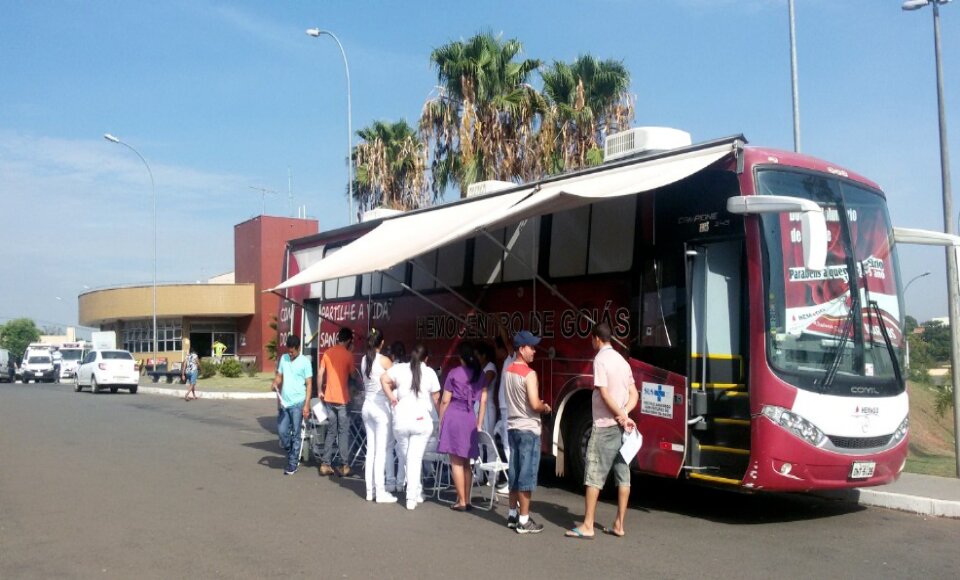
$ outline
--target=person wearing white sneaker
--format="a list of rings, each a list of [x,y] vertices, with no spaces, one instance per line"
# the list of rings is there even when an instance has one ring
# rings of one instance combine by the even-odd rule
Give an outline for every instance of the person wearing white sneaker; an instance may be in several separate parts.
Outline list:
[[[382,389],[394,410],[394,434],[400,459],[406,466],[406,507],[410,510],[415,509],[422,500],[421,470],[424,453],[434,426],[431,410],[435,410],[439,400],[440,384],[436,373],[426,365],[428,354],[426,347],[419,343],[410,351],[410,362],[394,365],[381,376]]]
[[[395,486],[395,478],[386,475],[387,451],[394,443],[392,429],[392,413],[389,402],[382,389],[380,378],[394,363],[380,352],[384,342],[384,335],[376,329],[371,329],[367,341],[366,352],[361,362],[361,372],[363,379],[365,394],[362,410],[362,417],[366,433],[366,450],[364,469],[367,502],[376,499],[377,503],[394,503],[398,499],[388,491],[388,486]]]

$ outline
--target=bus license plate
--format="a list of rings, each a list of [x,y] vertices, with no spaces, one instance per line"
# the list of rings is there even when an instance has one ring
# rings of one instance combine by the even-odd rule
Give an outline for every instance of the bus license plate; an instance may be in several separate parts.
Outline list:
[[[872,477],[874,475],[875,467],[875,462],[854,462],[851,469],[850,476],[851,479],[864,479]]]

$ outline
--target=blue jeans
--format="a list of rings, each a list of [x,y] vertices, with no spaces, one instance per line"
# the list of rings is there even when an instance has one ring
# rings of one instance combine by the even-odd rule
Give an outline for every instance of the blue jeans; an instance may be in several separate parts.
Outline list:
[[[339,451],[340,465],[347,465],[349,461],[350,437],[350,418],[346,405],[326,404],[329,415],[322,464],[331,466],[335,451],[335,442]]]
[[[515,491],[532,492],[536,487],[541,451],[541,439],[540,435],[530,431],[511,429],[508,432],[508,438],[511,450],[508,473],[508,487],[511,492]]]
[[[303,416],[303,406],[306,402],[302,402],[286,408],[281,407],[278,411],[278,419],[277,417],[278,431],[281,445],[287,452],[287,469],[291,471],[297,468],[299,461],[301,446],[301,431]]]

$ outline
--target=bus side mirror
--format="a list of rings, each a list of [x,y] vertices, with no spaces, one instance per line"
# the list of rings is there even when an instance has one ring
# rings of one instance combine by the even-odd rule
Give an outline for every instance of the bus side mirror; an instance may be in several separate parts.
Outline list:
[[[731,213],[741,215],[753,215],[792,212],[800,213],[804,268],[811,270],[822,271],[825,267],[827,248],[827,230],[822,208],[811,200],[790,196],[755,195],[751,196],[736,196],[727,199],[727,210]]]

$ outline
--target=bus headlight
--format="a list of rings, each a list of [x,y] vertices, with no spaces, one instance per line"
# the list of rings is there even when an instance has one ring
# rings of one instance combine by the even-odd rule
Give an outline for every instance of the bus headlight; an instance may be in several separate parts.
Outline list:
[[[907,435],[909,428],[909,418],[906,416],[891,438],[890,445],[894,445],[900,442]]]
[[[799,415],[781,407],[773,406],[764,406],[761,413],[776,424],[811,444],[818,447],[823,443],[826,438],[824,434],[814,425]]]

